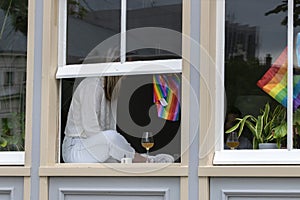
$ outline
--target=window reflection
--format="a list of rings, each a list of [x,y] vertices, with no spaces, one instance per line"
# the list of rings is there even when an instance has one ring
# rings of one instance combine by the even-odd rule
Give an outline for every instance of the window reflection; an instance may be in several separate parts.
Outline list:
[[[87,63],[93,63],[106,62],[106,57],[107,55],[102,52],[108,52],[108,48],[94,55],[89,55],[87,60],[85,59],[92,49],[93,49],[102,42],[111,37],[115,35],[120,33],[121,5],[121,0],[68,0],[67,45],[67,64],[76,64],[84,62]],[[120,41],[118,37],[115,40],[114,48],[120,49]]]
[[[266,14],[283,3],[281,0],[254,0],[250,1],[246,0],[226,0],[225,15],[226,16],[225,23],[225,86],[227,102],[227,116],[230,116],[232,110],[238,110],[240,113],[240,118],[250,114],[256,117],[261,114],[260,110],[265,108],[266,104],[270,104],[271,110],[275,108],[279,103],[272,98],[257,85],[257,83],[271,67],[287,46],[286,37],[287,27],[281,24],[282,19],[286,18],[286,13],[279,13],[275,15]],[[240,138],[240,148],[248,148],[248,141],[252,143],[253,135],[246,127]],[[242,141],[247,141],[243,146]],[[234,124],[238,122],[236,120]]]
[[[24,151],[25,119],[25,108],[26,84],[27,36],[27,1],[15,1],[10,0],[0,2],[0,22],[1,26],[0,39],[0,136],[0,151]]]
[[[165,28],[182,33],[182,0],[129,0],[127,3],[127,29],[129,30],[138,28],[149,27]],[[140,38],[135,38],[133,41],[129,32],[127,36],[127,41],[132,41],[127,43],[127,52],[129,52],[127,55],[127,61],[140,60],[147,60],[164,59],[181,58],[181,41],[182,40],[170,35],[168,39],[172,40],[173,46],[173,51],[171,52],[160,48],[161,46],[159,39],[153,41],[153,44],[155,44],[156,48],[147,48],[131,51],[131,46],[138,45],[143,46],[144,42],[146,36],[140,35]]]

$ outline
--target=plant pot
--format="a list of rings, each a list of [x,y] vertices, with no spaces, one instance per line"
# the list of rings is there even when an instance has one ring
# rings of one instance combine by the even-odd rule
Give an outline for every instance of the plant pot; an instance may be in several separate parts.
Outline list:
[[[259,143],[259,149],[278,149],[277,146],[277,144],[275,143]]]

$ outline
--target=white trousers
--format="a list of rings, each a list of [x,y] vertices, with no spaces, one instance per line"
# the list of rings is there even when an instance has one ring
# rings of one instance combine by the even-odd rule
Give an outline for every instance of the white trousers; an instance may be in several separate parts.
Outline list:
[[[118,162],[124,157],[130,158],[134,158],[135,151],[126,140],[126,139],[114,130],[108,130],[100,133],[87,138],[71,137],[65,136],[62,146],[62,155],[64,162],[69,163],[89,163]]]

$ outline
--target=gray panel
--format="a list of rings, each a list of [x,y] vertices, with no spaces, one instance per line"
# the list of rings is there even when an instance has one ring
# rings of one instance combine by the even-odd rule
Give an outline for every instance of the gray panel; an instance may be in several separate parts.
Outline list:
[[[84,197],[89,200],[93,200],[95,199],[99,200],[108,198],[114,200],[112,199],[119,200],[137,200],[142,198],[148,200],[146,199],[161,200],[169,200],[169,190],[167,189],[157,189],[153,188],[147,189],[142,189],[138,188],[132,189],[108,189],[110,188],[102,189],[66,189],[60,188],[59,200],[73,200],[80,199]]]
[[[0,199],[3,200],[12,200],[11,195],[9,194],[0,194]]]
[[[300,178],[211,178],[210,183],[211,188],[210,193],[210,199],[213,200],[274,200],[291,200],[300,199],[300,186],[299,188]]]
[[[117,200],[138,200],[142,198],[143,199],[148,200],[167,200],[168,196],[169,195],[164,192],[146,191],[137,191],[139,190],[133,191],[112,190],[106,189],[108,190],[88,191],[82,191],[78,190],[68,191],[61,191],[59,200],[79,200],[83,198],[86,200],[100,200],[104,199]]]
[[[90,200],[102,200],[106,199],[113,200],[138,200],[142,199],[149,200],[180,200],[180,178],[169,178],[147,177],[140,177],[136,178],[132,177],[110,177],[112,178],[104,177],[54,177],[50,178],[49,195],[49,200],[77,200],[81,199]]]
[[[199,108],[200,86],[200,71],[199,73],[200,65],[200,57],[199,59],[200,51],[200,19],[201,11],[200,13],[201,5],[201,0],[189,0],[191,5],[191,10],[190,17],[191,21],[190,24],[191,28],[190,33],[191,41],[190,54],[190,60],[187,61],[190,63],[190,97],[189,116],[190,120],[189,140],[189,168],[188,191],[188,200],[194,200],[198,199],[199,192],[198,180],[199,146],[199,123],[201,119],[199,119]]]
[[[299,200],[299,197],[289,197],[285,198],[281,197],[231,197],[227,199],[230,200],[294,200],[298,199]]]
[[[21,177],[0,177],[0,200],[12,200],[23,199],[23,185],[24,179]]]
[[[25,192],[30,192],[30,196],[31,200],[39,200],[39,178],[40,156],[40,152],[41,118],[41,98],[42,86],[41,82],[42,76],[42,62],[43,26],[43,17],[44,3],[47,0],[38,0],[36,1],[31,1],[35,3],[34,20],[34,62],[33,71],[34,69],[33,86],[32,105],[32,130],[30,129],[28,135],[32,131],[32,137],[31,145],[32,149],[31,154],[31,161],[32,159],[31,166],[31,186],[30,191]],[[15,199],[20,200],[24,198],[17,198]]]
[[[15,197],[14,196],[13,192],[14,188],[0,188],[0,199],[3,200],[11,200]]]
[[[83,200],[81,199],[90,200],[123,200],[141,200],[141,197],[144,200],[164,200],[164,198],[162,197],[152,196],[154,197],[137,196],[108,196],[110,197],[104,196],[95,196],[77,195],[71,195],[73,196],[68,196],[63,200]]]

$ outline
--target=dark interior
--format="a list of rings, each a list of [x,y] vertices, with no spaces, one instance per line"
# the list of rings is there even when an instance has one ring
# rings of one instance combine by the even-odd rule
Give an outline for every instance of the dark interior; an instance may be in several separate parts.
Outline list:
[[[161,127],[158,132],[154,136],[155,143],[154,147],[150,149],[150,155],[154,150],[153,154],[164,153],[175,155],[176,162],[180,162],[180,154],[181,156],[180,147],[180,116],[178,121],[170,121],[163,119],[161,119],[154,115],[149,116],[149,109],[154,105],[153,100],[153,94],[152,75],[140,75],[136,76],[128,76],[122,82],[122,86],[118,100],[117,121],[117,131],[124,136],[127,140],[138,153],[144,153],[147,151],[141,146],[140,137],[142,132],[148,130],[143,127],[155,127],[158,121]],[[61,117],[61,141],[63,141],[65,128],[69,107],[71,102],[75,79],[71,78],[69,79],[62,79]],[[172,149],[171,152],[164,151],[164,147],[168,145],[175,137],[175,145],[171,144],[167,149]],[[136,82],[140,85],[132,88],[133,85],[137,85]],[[128,95],[130,93],[130,98],[126,100]],[[123,128],[124,124],[129,127]],[[59,161],[63,162],[62,157]],[[77,78],[76,84],[79,82]],[[125,117],[118,117],[123,115]],[[124,111],[127,107],[128,109]],[[132,123],[135,125],[130,125]]]

